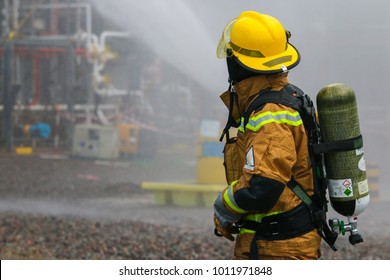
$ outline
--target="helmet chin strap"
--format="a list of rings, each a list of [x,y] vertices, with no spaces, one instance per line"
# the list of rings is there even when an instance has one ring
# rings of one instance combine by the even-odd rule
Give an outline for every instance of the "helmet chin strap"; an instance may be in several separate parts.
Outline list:
[[[227,60],[227,65],[229,76],[229,81],[233,81],[237,83],[250,77],[254,76],[259,75],[259,73],[252,71],[249,70],[241,65],[238,61],[236,57],[232,55],[232,56],[227,57],[226,62]]]
[[[235,103],[238,111],[239,108],[238,103],[238,95],[235,89],[236,82],[234,81],[229,77],[229,90],[228,88],[230,100],[229,101],[229,106],[228,119],[224,129],[220,137],[219,141],[222,142],[226,134],[226,142],[228,143],[230,139],[229,130],[232,127],[237,127],[241,124],[234,119],[233,114],[233,108]]]

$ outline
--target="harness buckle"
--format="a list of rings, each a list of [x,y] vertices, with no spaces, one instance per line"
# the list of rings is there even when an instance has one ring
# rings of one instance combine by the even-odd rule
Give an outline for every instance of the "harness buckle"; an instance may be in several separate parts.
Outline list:
[[[280,233],[279,228],[278,222],[276,221],[272,222],[269,223],[271,235],[273,235],[274,236],[279,234]]]

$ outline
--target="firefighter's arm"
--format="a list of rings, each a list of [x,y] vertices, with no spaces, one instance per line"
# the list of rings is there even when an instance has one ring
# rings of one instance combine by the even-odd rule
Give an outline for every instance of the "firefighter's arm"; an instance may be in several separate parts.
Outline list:
[[[272,123],[263,126],[259,132],[253,134],[247,146],[246,163],[243,169],[243,174],[237,182],[230,185],[225,191],[223,197],[224,202],[230,210],[236,213],[244,214],[248,212],[267,212],[272,209],[282,193],[287,183],[291,178],[292,174],[292,169],[296,162],[296,158],[295,143],[291,131],[286,124]]]

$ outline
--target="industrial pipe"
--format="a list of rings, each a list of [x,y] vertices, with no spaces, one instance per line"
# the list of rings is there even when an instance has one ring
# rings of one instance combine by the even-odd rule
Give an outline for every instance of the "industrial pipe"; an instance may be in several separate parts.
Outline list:
[[[91,5],[87,3],[66,3],[68,4],[62,3],[54,3],[50,4],[30,5],[22,7],[24,9],[30,9],[34,8],[39,9],[67,9],[71,8],[75,9],[80,8],[84,8],[86,11],[86,22],[87,44],[87,48],[89,51],[92,45],[92,20]]]

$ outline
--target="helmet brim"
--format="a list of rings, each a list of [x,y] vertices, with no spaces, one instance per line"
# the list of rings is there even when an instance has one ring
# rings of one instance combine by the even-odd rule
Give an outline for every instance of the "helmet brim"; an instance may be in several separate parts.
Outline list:
[[[257,57],[249,56],[245,55],[233,50],[233,54],[242,65],[252,71],[269,74],[274,73],[279,73],[284,71],[283,69],[287,68],[289,70],[293,68],[300,63],[300,55],[298,51],[292,44],[288,43],[285,51],[274,56],[264,57]]]

